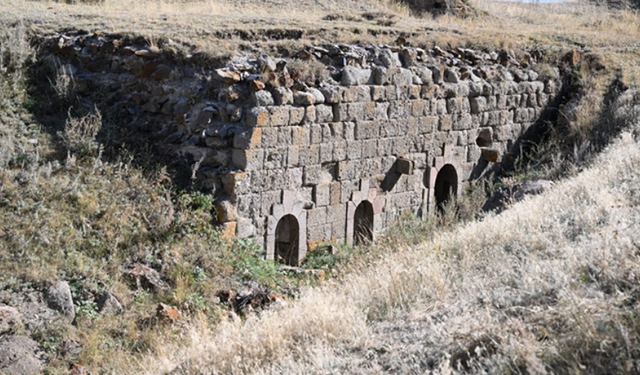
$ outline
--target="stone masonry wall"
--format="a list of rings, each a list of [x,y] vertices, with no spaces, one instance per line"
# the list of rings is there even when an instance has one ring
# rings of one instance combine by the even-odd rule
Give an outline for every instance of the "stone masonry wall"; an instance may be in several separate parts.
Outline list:
[[[240,171],[230,173],[224,184],[240,219],[236,230],[239,235],[265,238],[268,248],[276,221],[269,222],[273,206],[281,203],[283,191],[295,192],[294,201],[303,203],[306,208],[306,239],[308,248],[322,241],[351,241],[352,229],[347,226],[349,203],[372,191],[376,217],[374,231],[379,231],[391,224],[398,216],[407,213],[423,214],[433,207],[433,185],[438,170],[445,164],[452,164],[459,175],[459,189],[483,158],[498,162],[498,155],[507,155],[514,142],[536,121],[554,93],[553,84],[536,81],[537,73],[524,71],[517,82],[507,70],[498,70],[501,80],[487,81],[470,74],[460,76],[456,70],[424,67],[404,68],[398,60],[398,67],[379,67],[372,70],[346,67],[340,86],[327,85],[294,94],[287,89],[277,89],[278,104],[253,107],[247,111],[244,131],[235,135],[232,162]],[[404,160],[409,166],[403,174],[399,166]],[[347,74],[363,78],[350,80]]]
[[[60,59],[62,70],[73,74],[77,91],[98,87],[112,91],[112,104],[132,126],[145,126],[154,132],[160,152],[184,159],[201,183],[216,193],[218,216],[224,233],[254,239],[264,245],[267,258],[276,259],[276,228],[283,217],[292,215],[298,223],[298,262],[304,258],[306,251],[325,241],[353,242],[357,210],[363,201],[371,206],[374,235],[390,225],[400,214],[413,213],[423,216],[435,207],[438,172],[454,168],[456,181],[450,183],[458,194],[467,180],[480,174],[487,165],[509,158],[514,144],[538,119],[560,88],[557,80],[539,80],[534,59],[520,63],[507,53],[485,53],[461,49],[451,50],[380,46],[339,46],[313,47],[297,54],[299,59],[323,62],[327,74],[312,83],[287,67],[287,60],[276,61],[265,55],[239,58],[223,68],[209,69],[173,61],[159,52],[111,37],[95,35],[55,36],[49,39],[50,50]]]

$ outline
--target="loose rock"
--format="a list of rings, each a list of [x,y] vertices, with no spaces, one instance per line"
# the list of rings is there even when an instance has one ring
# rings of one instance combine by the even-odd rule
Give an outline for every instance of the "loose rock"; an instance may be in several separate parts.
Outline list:
[[[228,84],[233,84],[238,82],[241,81],[241,74],[237,72],[235,72],[225,68],[221,68],[223,69],[216,69],[214,72],[214,78],[215,78],[224,82]]]
[[[42,369],[43,365],[42,359],[42,354],[38,349],[38,344],[30,338],[22,336],[7,336],[0,339],[0,373],[15,375],[30,375],[39,373]]]
[[[182,318],[181,312],[174,307],[163,303],[159,303],[156,310],[156,315],[159,320],[166,323],[174,323]]]
[[[8,306],[0,306],[0,334],[4,334],[10,332],[14,330],[22,324],[20,316],[18,310],[12,307]]]
[[[68,323],[72,323],[75,317],[75,309],[69,285],[66,281],[58,281],[48,288],[46,298],[47,303],[50,308],[59,312],[63,315]]]
[[[97,303],[100,313],[104,315],[117,315],[121,314],[124,310],[122,305],[116,297],[111,293],[107,291],[102,295],[98,299]]]
[[[160,274],[155,270],[145,265],[139,264],[135,264],[126,274],[129,278],[134,280],[139,288],[141,287],[149,289],[153,289],[157,291],[164,291],[170,289],[169,285],[161,279]]]
[[[89,370],[82,366],[77,364],[71,364],[69,371],[70,375],[91,375],[91,372],[90,374]]]

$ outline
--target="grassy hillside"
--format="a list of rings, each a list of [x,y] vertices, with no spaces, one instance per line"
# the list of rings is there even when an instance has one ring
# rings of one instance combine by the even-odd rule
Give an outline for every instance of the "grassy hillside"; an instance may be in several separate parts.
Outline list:
[[[545,5],[480,1],[473,4],[477,15],[468,18],[415,16],[402,6],[386,1],[198,1],[190,2],[105,0],[97,3],[6,0],[0,8],[0,305],[42,305],[43,291],[57,279],[70,283],[76,310],[75,323],[27,317],[11,333],[30,336],[39,343],[47,361],[46,374],[66,374],[70,363],[79,363],[100,374],[145,373],[426,373],[484,372],[499,373],[640,373],[637,324],[639,191],[640,131],[637,94],[626,87],[638,85],[640,20],[632,11],[613,11],[583,3]],[[176,181],[177,172],[139,146],[106,151],[95,139],[109,124],[95,108],[72,105],[36,58],[38,37],[71,28],[144,37],[151,47],[161,42],[185,53],[200,53],[217,60],[258,49],[285,56],[310,43],[392,43],[402,34],[414,45],[467,46],[486,50],[511,49],[518,55],[537,47],[546,54],[547,64],[558,63],[568,50],[597,55],[606,69],[595,72],[587,63],[573,67],[578,102],[570,120],[557,127],[498,184],[542,176],[558,180],[550,192],[517,205],[502,214],[474,220],[475,211],[470,207],[461,223],[452,215],[425,223],[407,218],[371,247],[342,249],[336,257],[315,253],[307,267],[336,267],[326,283],[306,275],[286,275],[261,257],[261,249],[246,241],[225,241],[216,230],[212,198]],[[280,308],[242,316],[232,312],[216,293],[222,289],[240,290],[253,282],[275,291],[287,300]],[[145,264],[160,272],[168,291],[137,286],[126,274],[135,264]],[[181,309],[183,316],[176,324],[162,323],[155,314],[159,302]],[[109,315],[98,310],[98,301],[108,293],[114,295],[125,308],[122,314]],[[473,208],[485,194],[480,187],[463,203]],[[46,95],[34,90],[50,84]]]

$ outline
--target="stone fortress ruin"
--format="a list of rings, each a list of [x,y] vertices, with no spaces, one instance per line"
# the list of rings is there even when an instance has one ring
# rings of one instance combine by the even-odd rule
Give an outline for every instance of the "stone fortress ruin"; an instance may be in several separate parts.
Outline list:
[[[507,52],[487,53],[458,48],[446,51],[436,47],[430,50],[409,47],[334,45],[307,48],[286,61],[260,54],[236,59],[221,67],[207,67],[191,61],[197,58],[188,55],[179,62],[141,44],[105,35],[82,34],[50,36],[47,47],[59,58],[61,70],[72,76],[81,96],[99,89],[112,96],[111,103],[132,125],[151,129],[161,153],[181,158],[192,167],[193,177],[216,194],[216,211],[224,234],[253,239],[264,246],[266,258],[297,266],[309,250],[326,241],[353,243],[373,239],[401,215],[411,213],[424,217],[461,192],[466,182],[479,177],[488,166],[508,160],[519,138],[536,123],[561,88],[558,80],[540,76],[535,70],[535,53],[528,54],[526,61],[517,61]],[[305,72],[291,66],[295,59],[297,68],[307,63],[317,71]]]

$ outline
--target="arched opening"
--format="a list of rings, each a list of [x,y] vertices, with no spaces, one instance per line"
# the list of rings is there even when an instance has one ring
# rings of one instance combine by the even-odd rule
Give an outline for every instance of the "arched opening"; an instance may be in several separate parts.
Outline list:
[[[299,251],[299,224],[297,218],[292,215],[286,215],[280,219],[277,225],[275,237],[276,245],[276,261],[287,265],[296,266],[298,265]]]
[[[436,178],[435,187],[435,200],[438,210],[442,211],[451,198],[457,194],[457,189],[458,177],[455,168],[450,164],[445,164],[439,171]]]
[[[373,241],[373,217],[374,219],[373,205],[368,201],[362,201],[356,208],[354,219],[354,244],[358,245],[367,243]]]

